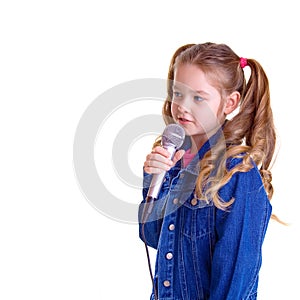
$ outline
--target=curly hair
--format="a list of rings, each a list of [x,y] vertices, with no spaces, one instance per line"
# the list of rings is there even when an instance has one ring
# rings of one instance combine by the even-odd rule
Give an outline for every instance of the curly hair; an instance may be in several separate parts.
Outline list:
[[[198,66],[206,75],[220,92],[222,98],[237,90],[241,96],[237,114],[223,124],[222,130],[223,136],[206,154],[200,162],[200,170],[196,185],[196,194],[199,199],[212,199],[216,207],[224,210],[232,204],[234,199],[228,202],[223,201],[219,196],[219,191],[231,178],[236,172],[246,172],[253,168],[253,162],[258,166],[263,183],[270,201],[273,195],[272,176],[270,168],[276,145],[276,136],[270,100],[269,81],[261,65],[254,59],[247,59],[247,64],[251,71],[250,78],[246,81],[244,71],[240,64],[240,58],[231,48],[224,44],[205,43],[201,44],[187,44],[177,49],[171,60],[168,75],[168,94],[163,106],[163,117],[166,124],[175,123],[171,112],[172,88],[174,77],[174,71],[179,64],[192,64]],[[230,170],[227,166],[228,158],[241,158],[242,162]],[[154,144],[159,144],[159,138]]]

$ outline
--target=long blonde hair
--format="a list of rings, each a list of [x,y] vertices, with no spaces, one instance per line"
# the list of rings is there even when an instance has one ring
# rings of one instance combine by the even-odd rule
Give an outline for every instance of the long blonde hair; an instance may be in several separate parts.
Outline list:
[[[247,59],[247,64],[251,71],[250,77],[246,83],[244,72],[240,64],[240,57],[233,52],[231,48],[224,44],[205,43],[203,44],[188,44],[181,47],[174,53],[170,65],[168,76],[168,94],[163,107],[163,117],[166,124],[175,123],[171,113],[172,89],[172,82],[174,78],[174,71],[177,65],[187,63],[197,65],[215,84],[223,96],[228,95],[235,91],[239,92],[241,96],[239,110],[237,114],[223,125],[223,135],[224,139],[220,139],[203,158],[200,162],[200,172],[196,184],[196,194],[199,199],[212,199],[216,207],[224,209],[231,205],[234,199],[225,203],[219,196],[218,192],[230,179],[236,172],[248,172],[253,166],[253,160],[258,167],[263,183],[270,201],[273,194],[272,177],[270,166],[274,153],[276,141],[276,137],[270,100],[269,84],[268,79],[261,65],[254,59]],[[226,160],[240,156],[243,162],[231,169],[226,168]]]

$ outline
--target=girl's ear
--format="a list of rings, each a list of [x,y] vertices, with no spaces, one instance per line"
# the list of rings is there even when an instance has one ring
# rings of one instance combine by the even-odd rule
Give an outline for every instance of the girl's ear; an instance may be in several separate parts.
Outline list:
[[[234,111],[238,106],[239,105],[240,97],[240,93],[236,91],[227,96],[225,105],[224,109],[224,113],[227,115]]]

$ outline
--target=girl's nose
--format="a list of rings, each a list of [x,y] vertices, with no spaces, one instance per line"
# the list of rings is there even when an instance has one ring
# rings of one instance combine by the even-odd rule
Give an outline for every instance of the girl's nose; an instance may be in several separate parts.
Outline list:
[[[178,110],[182,113],[190,112],[191,111],[190,104],[186,96],[185,98],[180,101],[180,103],[177,103],[178,107]]]

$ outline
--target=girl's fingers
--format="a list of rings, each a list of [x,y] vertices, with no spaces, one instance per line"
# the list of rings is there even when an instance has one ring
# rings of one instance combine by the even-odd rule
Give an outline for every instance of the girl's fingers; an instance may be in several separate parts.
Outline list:
[[[167,150],[160,146],[156,146],[158,147],[153,148],[151,153],[158,154],[159,154],[167,158],[171,155],[170,154]]]
[[[175,153],[173,160],[169,160],[170,153],[165,149],[159,146],[153,149],[151,153],[147,155],[146,160],[144,163],[144,169],[146,173],[153,174],[159,174],[165,171],[167,171],[176,164],[177,161],[181,159],[185,152],[184,150],[180,150]]]
[[[174,165],[182,158],[185,152],[185,150],[178,150],[175,154],[173,158],[173,161]]]
[[[168,171],[173,166],[173,162],[170,160],[158,154],[148,155],[147,159],[144,164],[144,169],[147,173],[154,174],[158,174],[163,172],[164,171]]]

